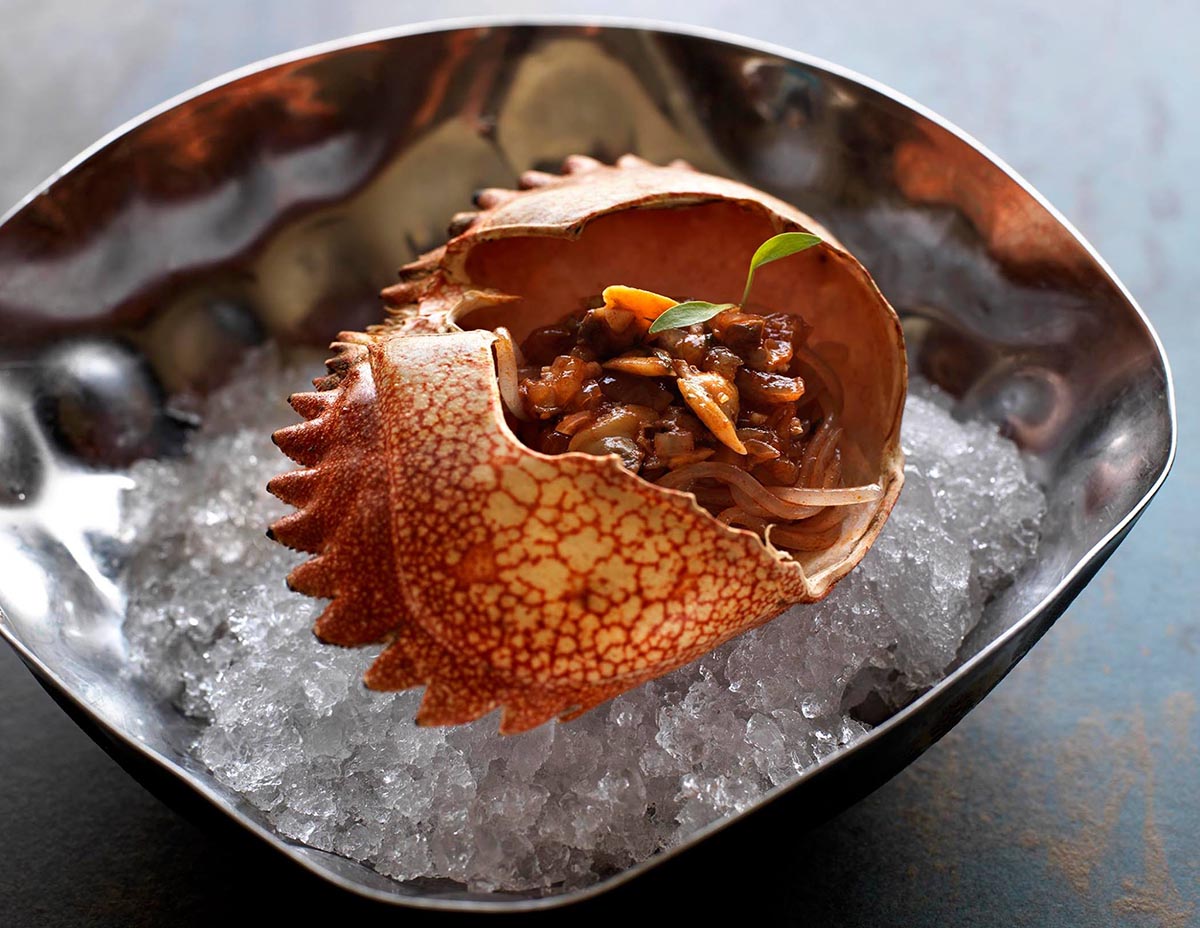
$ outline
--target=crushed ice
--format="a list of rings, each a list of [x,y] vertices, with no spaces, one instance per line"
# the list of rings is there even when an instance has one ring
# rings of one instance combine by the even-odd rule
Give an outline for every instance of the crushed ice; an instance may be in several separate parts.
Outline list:
[[[395,879],[442,876],[481,890],[583,885],[650,856],[722,816],[747,808],[766,791],[868,731],[863,705],[894,706],[940,678],[987,600],[1033,556],[1044,502],[1014,447],[986,423],[954,421],[943,398],[914,383],[903,423],[907,483],[885,531],[859,567],[822,604],[797,608],[682,669],[641,687],[569,724],[550,724],[514,738],[496,735],[496,715],[452,730],[413,725],[420,693],[368,693],[358,681],[377,649],[345,650],[319,645],[309,630],[322,604],[287,591],[282,578],[303,558],[267,540],[263,529],[287,510],[263,490],[268,478],[291,467],[269,440],[273,429],[296,420],[283,398],[301,388],[312,365],[290,366],[267,354],[212,398],[187,460],[143,461],[132,470],[137,486],[124,498],[124,534],[131,551],[122,581],[129,601],[125,630],[136,668],[160,693],[206,724],[193,750],[218,779],[245,796],[287,837],[364,862]]]

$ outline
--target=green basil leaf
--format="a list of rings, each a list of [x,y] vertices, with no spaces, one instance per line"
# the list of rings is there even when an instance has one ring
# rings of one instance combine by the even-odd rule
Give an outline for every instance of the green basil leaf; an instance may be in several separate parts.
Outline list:
[[[776,235],[766,241],[757,249],[752,258],[744,292],[742,298],[742,305],[748,300],[755,272],[761,266],[812,247],[822,242],[819,237],[808,233],[790,232]]]
[[[694,324],[708,321],[721,312],[734,307],[732,303],[716,304],[700,301],[687,301],[676,305],[666,310],[655,319],[647,332],[652,335],[669,329],[686,327]]]

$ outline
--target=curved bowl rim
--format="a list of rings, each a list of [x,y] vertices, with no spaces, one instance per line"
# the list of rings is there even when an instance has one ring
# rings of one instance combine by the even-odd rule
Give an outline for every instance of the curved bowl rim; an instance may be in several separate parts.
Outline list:
[[[1164,483],[1174,464],[1178,443],[1178,425],[1173,376],[1163,343],[1143,309],[1095,248],[1049,201],[1002,159],[960,127],[890,86],[818,56],[722,30],[661,20],[613,16],[512,14],[448,18],[363,32],[281,53],[226,72],[182,92],[128,120],[76,155],[0,216],[0,227],[65,175],[131,131],[183,103],[212,90],[273,67],[370,43],[428,34],[487,28],[544,28],[588,26],[682,36],[729,44],[813,67],[865,87],[922,116],[976,150],[1009,177],[1063,226],[1111,281],[1135,313],[1156,349],[1163,371],[1170,435],[1166,461],[1149,489],[1116,524],[1081,557],[1059,583],[1017,621],[926,692],[857,741],[820,760],[787,783],[768,790],[747,812],[758,810],[799,785],[821,769],[842,761],[916,715],[942,690],[973,671],[1034,622],[1071,591],[1081,577],[1119,543]],[[248,818],[194,774],[112,725],[78,696],[19,639],[0,608],[0,635],[44,684],[52,686],[95,726],[172,778],[188,786],[219,811],[312,874],[347,891],[380,903],[421,909],[464,912],[529,912],[561,907],[603,894],[693,847],[745,817],[746,813],[724,817],[692,833],[686,840],[590,886],[550,896],[532,898],[506,897],[491,899],[396,894],[357,883],[319,865],[303,846]]]

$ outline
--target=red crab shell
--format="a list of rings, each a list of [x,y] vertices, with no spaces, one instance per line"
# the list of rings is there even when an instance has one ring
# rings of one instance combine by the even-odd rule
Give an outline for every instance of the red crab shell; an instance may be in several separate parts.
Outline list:
[[[681,162],[660,168],[628,155],[611,167],[581,156],[568,159],[562,176],[529,172],[520,191],[485,190],[476,198],[482,211],[456,216],[451,241],[401,270],[401,283],[384,292],[392,319],[364,333],[341,333],[317,391],[293,396],[290,403],[307,421],[276,432],[278,447],[305,468],[275,477],[268,490],[299,509],[272,525],[273,538],[314,555],[287,578],[294,591],[332,599],[313,629],[322,642],[345,646],[387,643],[364,677],[368,687],[384,691],[426,686],[417,721],[429,725],[466,723],[502,706],[501,732],[519,732],[556,717],[568,718],[692,660],[798,602],[819,601],[863,557],[880,530],[901,488],[903,458],[897,441],[907,379],[903,340],[897,317],[860,264],[805,215],[779,200],[729,180],[701,174]],[[505,422],[493,356],[493,327],[503,324],[520,340],[615,282],[685,298],[738,302],[749,256],[766,237],[790,229],[816,231],[825,241],[808,254],[764,267],[755,278],[756,299],[775,310],[801,312],[820,343],[838,345],[827,358],[844,384],[846,480],[883,486],[881,498],[851,508],[838,541],[827,550],[788,556],[749,531],[726,527],[699,506],[691,494],[658,487],[622,469],[615,456],[543,455],[519,443]]]

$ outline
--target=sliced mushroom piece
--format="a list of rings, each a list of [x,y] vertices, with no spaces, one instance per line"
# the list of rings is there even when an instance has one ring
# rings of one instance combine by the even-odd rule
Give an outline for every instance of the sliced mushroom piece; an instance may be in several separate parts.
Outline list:
[[[656,355],[641,355],[633,353],[628,353],[602,363],[603,368],[633,375],[648,377],[667,377],[675,375],[668,361]]]
[[[684,400],[705,426],[725,445],[738,454],[746,454],[746,449],[736,432],[736,422],[739,406],[737,388],[728,380],[716,373],[699,371],[683,362],[676,362],[677,384]]]

